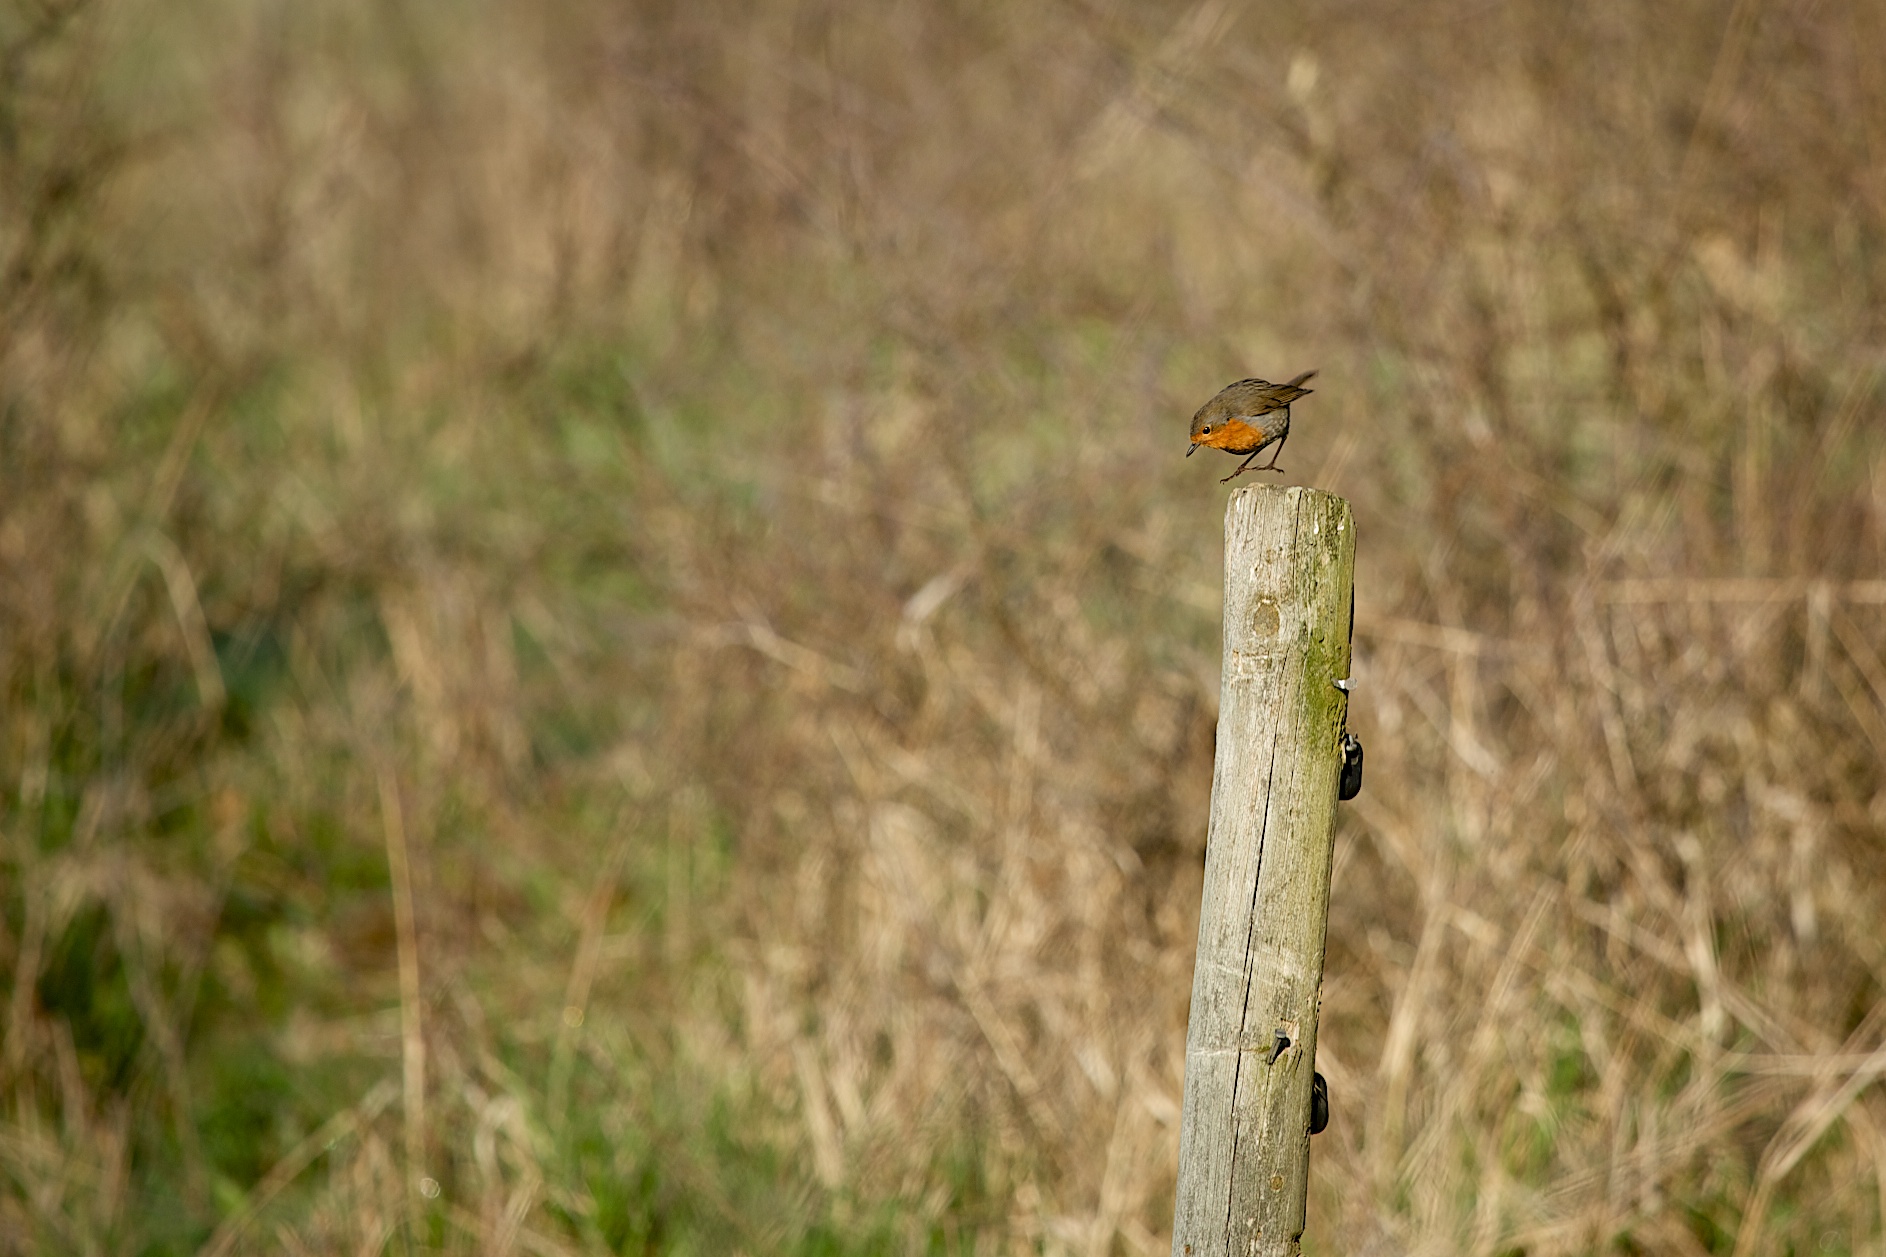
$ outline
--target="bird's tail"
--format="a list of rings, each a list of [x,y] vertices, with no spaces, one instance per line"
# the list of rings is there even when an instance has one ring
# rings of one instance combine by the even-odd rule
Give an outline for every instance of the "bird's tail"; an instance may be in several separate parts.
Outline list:
[[[1298,387],[1317,374],[1317,369],[1312,369],[1301,374],[1287,383],[1284,387]]]

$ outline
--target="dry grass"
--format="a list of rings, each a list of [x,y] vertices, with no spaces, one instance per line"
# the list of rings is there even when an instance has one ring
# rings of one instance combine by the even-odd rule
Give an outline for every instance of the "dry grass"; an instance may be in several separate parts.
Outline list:
[[[0,1096],[0,1252],[1163,1252],[1217,691],[1220,467],[1180,460],[1183,420],[1229,378],[1322,369],[1284,465],[1354,502],[1360,527],[1357,724],[1370,771],[1339,835],[1322,1056],[1336,1121],[1316,1143],[1308,1249],[1360,1253],[1880,1253],[1886,1203],[1886,771],[1886,62],[1886,19],[1868,2],[1313,6],[817,4],[162,6],[135,0],[24,0],[0,13]]]

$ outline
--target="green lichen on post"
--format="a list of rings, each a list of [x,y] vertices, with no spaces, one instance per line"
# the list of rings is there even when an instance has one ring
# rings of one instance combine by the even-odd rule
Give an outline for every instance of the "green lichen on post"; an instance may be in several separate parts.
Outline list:
[[[1308,728],[1327,729],[1332,740],[1340,737],[1346,715],[1348,696],[1332,682],[1349,677],[1353,626],[1354,521],[1347,500],[1314,489],[1288,490],[1302,495],[1298,505],[1300,534],[1310,529],[1309,560],[1298,569],[1303,604],[1317,607],[1317,613],[1304,621],[1305,676],[1328,678],[1333,684],[1305,686],[1301,692],[1304,703],[1303,721]]]

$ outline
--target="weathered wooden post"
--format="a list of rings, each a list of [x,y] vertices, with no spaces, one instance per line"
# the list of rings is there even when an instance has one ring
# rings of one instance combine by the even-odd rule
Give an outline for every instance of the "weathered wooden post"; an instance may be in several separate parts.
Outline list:
[[[1173,1257],[1298,1253],[1305,1223],[1312,1082],[1324,960],[1333,835],[1345,726],[1353,612],[1354,522],[1346,500],[1312,489],[1259,487],[1233,493],[1226,515],[1223,670],[1210,827],[1187,1043]]]

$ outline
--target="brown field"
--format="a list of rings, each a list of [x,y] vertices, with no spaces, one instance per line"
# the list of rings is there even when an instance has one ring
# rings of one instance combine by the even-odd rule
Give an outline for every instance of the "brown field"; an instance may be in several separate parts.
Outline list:
[[[1218,686],[1223,455],[1180,458],[1191,411],[1230,379],[1320,371],[1281,463],[1354,503],[1359,529],[1356,697],[1369,774],[1338,830],[1321,1056],[1336,1115],[1313,1149],[1309,1254],[1882,1254],[1886,1241],[1886,11],[1874,0],[1568,3],[814,3],[12,0],[0,7],[0,1254],[1165,1253]]]

